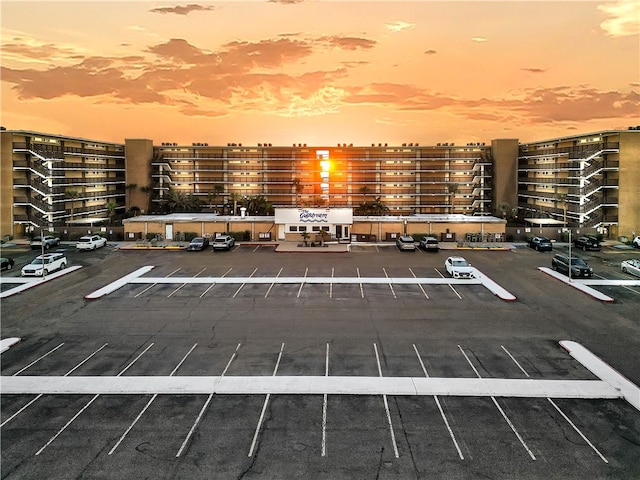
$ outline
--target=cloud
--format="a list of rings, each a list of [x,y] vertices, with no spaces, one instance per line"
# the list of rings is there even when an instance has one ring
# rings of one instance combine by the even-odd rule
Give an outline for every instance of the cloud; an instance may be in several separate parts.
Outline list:
[[[155,13],[164,14],[168,14],[187,15],[193,12],[200,11],[210,11],[214,10],[214,6],[207,6],[195,4],[189,4],[184,6],[164,7],[159,7],[151,9],[150,12]]]
[[[432,55],[437,54],[437,51],[433,49],[429,49],[424,52],[425,55]]]
[[[398,32],[408,30],[414,29],[416,25],[414,23],[410,23],[402,21],[397,21],[393,23],[386,23],[385,26],[388,29],[394,32]]]
[[[524,67],[520,69],[522,70],[531,73],[544,73],[548,70],[546,69],[534,67]]]
[[[271,3],[288,4],[288,5],[293,4],[303,3],[304,0],[268,0],[270,4]]]
[[[487,41],[487,38],[483,37],[472,37],[472,39],[471,39],[473,42],[482,43]]]
[[[318,38],[319,42],[323,42],[330,46],[339,48],[345,50],[370,49],[375,47],[378,43],[377,41],[364,38],[337,36],[327,36]]]
[[[640,34],[640,2],[637,0],[618,0],[617,2],[598,5],[597,9],[603,12],[609,17],[599,25],[607,35],[613,37],[618,37],[636,35]]]

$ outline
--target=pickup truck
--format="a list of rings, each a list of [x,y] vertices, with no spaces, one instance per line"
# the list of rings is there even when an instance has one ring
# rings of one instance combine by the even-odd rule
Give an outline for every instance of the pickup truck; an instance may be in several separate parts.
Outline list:
[[[94,250],[98,248],[106,246],[108,240],[98,235],[88,235],[80,238],[76,245],[76,250]]]
[[[26,265],[22,268],[21,275],[24,276],[43,276],[44,274],[48,274],[54,271],[66,268],[67,260],[64,254],[60,253],[52,253],[37,256],[31,263]]]
[[[39,236],[34,237],[30,243],[30,248],[33,250],[37,250],[42,249],[44,243],[44,248],[48,250],[50,247],[59,245],[60,239],[51,235],[47,235],[43,237]]]

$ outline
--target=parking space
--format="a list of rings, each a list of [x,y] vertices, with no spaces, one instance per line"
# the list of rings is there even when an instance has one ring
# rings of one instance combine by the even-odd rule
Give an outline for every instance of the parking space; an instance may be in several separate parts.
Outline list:
[[[198,460],[206,451],[209,465],[229,472],[246,467],[248,459],[259,456],[264,465],[286,464],[289,475],[329,458],[339,472],[375,472],[375,458],[382,458],[396,474],[402,476],[417,468],[421,471],[456,471],[461,461],[472,461],[476,469],[488,468],[500,459],[509,458],[508,464],[497,462],[505,473],[549,468],[556,472],[589,473],[613,462],[619,465],[632,460],[625,444],[629,435],[640,437],[640,415],[621,400],[525,398],[500,398],[485,396],[350,395],[348,390],[341,395],[71,395],[2,395],[2,441],[3,469],[6,473],[26,462],[37,470],[40,456],[46,462],[74,449],[77,453],[69,462],[71,470],[125,462],[131,469],[138,454],[168,461],[179,456]],[[224,344],[215,348],[184,344],[182,349],[152,342],[130,352],[121,345],[44,344],[34,351],[27,342],[16,346],[3,363],[3,377],[44,373],[109,376],[185,376],[207,374],[232,376],[420,376],[471,378],[477,375],[490,378],[527,378],[528,369],[539,374],[549,368],[533,358],[523,359],[516,346],[447,345],[445,349],[400,342],[379,345],[346,340],[314,344]],[[581,365],[564,354],[567,365],[556,367],[565,381],[580,377],[595,378]],[[15,359],[22,358],[29,363],[15,365]],[[540,460],[542,467],[530,466]]]
[[[465,252],[465,256],[480,272],[518,295],[518,301],[505,303],[480,283],[429,283],[450,279],[443,268],[446,253],[408,252],[368,246],[352,254],[284,255],[265,248],[239,247],[229,252],[116,252],[99,257],[89,253],[77,273],[3,301],[3,336],[20,336],[23,340],[2,354],[2,379],[35,376],[57,383],[95,375],[96,387],[136,377],[125,390],[83,393],[2,393],[0,406],[3,478],[82,477],[93,478],[111,470],[126,478],[201,478],[204,472],[230,477],[290,478],[315,475],[337,478],[540,478],[633,478],[640,445],[640,413],[626,401],[595,393],[605,383],[559,346],[559,339],[577,339],[637,384],[637,301],[631,292],[617,293],[614,304],[594,302],[536,270],[552,257],[527,249],[505,252]],[[480,389],[472,396],[445,390],[417,392],[425,379],[441,379],[448,388],[460,388],[455,382],[513,380],[532,382],[558,380],[565,390],[589,381],[579,396],[537,396],[509,387],[524,396],[504,396]],[[149,380],[186,382],[180,392],[127,393],[126,389],[142,387]],[[279,379],[294,390],[326,376],[330,390],[284,392],[261,387]],[[94,302],[84,297],[153,264],[139,276],[152,282],[125,283]],[[413,393],[378,388],[393,379],[409,379]],[[595,272],[610,279],[620,266],[601,262]],[[207,387],[210,378],[227,379],[227,391]],[[279,283],[284,278],[310,279],[293,283]],[[186,280],[216,278],[199,284]],[[352,284],[333,279],[352,278]]]

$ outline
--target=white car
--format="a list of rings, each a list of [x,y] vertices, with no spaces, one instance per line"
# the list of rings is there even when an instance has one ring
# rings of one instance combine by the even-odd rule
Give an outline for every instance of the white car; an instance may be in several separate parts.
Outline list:
[[[81,237],[76,244],[76,249],[81,250],[94,250],[98,248],[106,246],[108,240],[98,235],[90,235]]]
[[[632,243],[633,247],[638,248],[640,248],[640,236],[636,236],[633,240]]]
[[[621,262],[621,268],[622,272],[631,274],[640,277],[640,260],[636,259],[626,260]]]
[[[213,251],[220,250],[230,250],[235,244],[235,239],[228,235],[223,235],[216,237],[212,243],[212,247]]]
[[[474,278],[474,273],[471,264],[466,261],[463,257],[452,256],[447,258],[445,262],[445,267],[450,276],[454,278]]]
[[[43,274],[48,274],[54,271],[66,268],[67,260],[63,253],[52,253],[37,256],[31,263],[23,267],[21,273],[22,276],[43,276]]]

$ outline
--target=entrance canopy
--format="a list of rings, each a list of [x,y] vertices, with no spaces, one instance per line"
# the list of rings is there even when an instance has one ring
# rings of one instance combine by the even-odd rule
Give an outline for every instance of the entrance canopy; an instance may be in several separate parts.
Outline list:
[[[534,225],[542,226],[547,225],[547,226],[564,225],[564,222],[560,220],[548,218],[524,218],[525,221]]]

